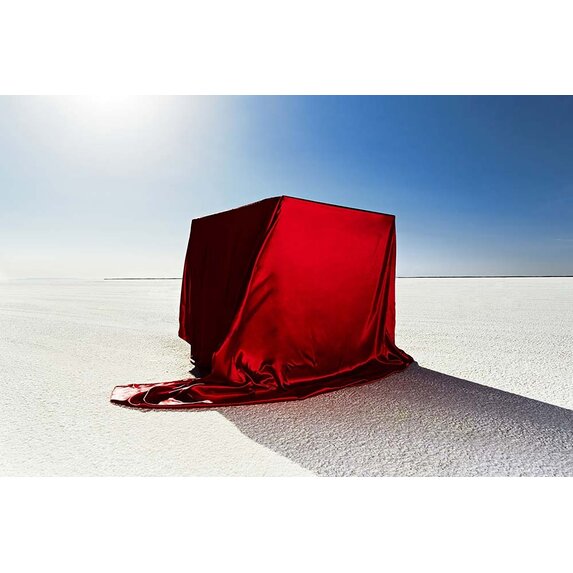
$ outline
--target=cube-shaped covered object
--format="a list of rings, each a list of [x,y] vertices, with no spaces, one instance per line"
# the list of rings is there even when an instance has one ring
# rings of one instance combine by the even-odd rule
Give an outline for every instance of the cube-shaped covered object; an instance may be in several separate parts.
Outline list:
[[[408,366],[413,359],[395,345],[395,216],[282,196],[193,220],[182,282],[179,336],[191,344],[191,355],[202,377],[165,383],[116,387],[112,401],[139,407],[203,407],[299,399],[351,385],[377,380]]]

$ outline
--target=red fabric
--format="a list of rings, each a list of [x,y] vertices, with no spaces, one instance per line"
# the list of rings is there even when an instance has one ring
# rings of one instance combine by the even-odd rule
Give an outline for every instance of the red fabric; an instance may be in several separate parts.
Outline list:
[[[393,216],[286,197],[278,197],[222,213],[193,220],[182,285],[179,335],[191,344],[191,354],[199,368],[206,373],[204,377],[156,384],[137,384],[115,387],[112,402],[143,408],[197,408],[299,399],[351,385],[377,380],[408,366],[413,359],[395,346],[395,224]]]

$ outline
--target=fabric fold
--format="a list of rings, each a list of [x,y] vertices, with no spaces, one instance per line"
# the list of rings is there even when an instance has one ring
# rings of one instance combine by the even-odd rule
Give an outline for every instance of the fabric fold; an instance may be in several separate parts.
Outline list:
[[[191,357],[205,376],[155,384],[135,384],[115,387],[111,399],[114,403],[143,408],[200,408],[301,399],[352,385],[375,381],[407,367],[413,359],[395,345],[395,221],[393,216],[288,197],[277,197],[214,215],[193,220],[185,264],[181,295],[179,336],[191,344]]]

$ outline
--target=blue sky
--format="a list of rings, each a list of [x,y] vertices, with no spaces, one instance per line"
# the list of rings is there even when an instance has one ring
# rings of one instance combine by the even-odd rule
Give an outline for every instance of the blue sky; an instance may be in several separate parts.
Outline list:
[[[398,275],[573,275],[573,97],[136,97],[96,96],[92,97],[0,97],[0,278],[45,277],[180,276],[192,218],[268,197],[284,194],[396,214],[398,222]]]

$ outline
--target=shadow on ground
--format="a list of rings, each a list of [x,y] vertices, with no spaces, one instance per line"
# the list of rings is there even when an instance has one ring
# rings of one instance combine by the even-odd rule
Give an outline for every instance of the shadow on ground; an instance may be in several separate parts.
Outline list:
[[[414,365],[405,371],[375,383],[349,388],[301,401],[223,408],[218,411],[248,437],[319,475],[334,476],[573,476],[573,411],[487,387]]]

